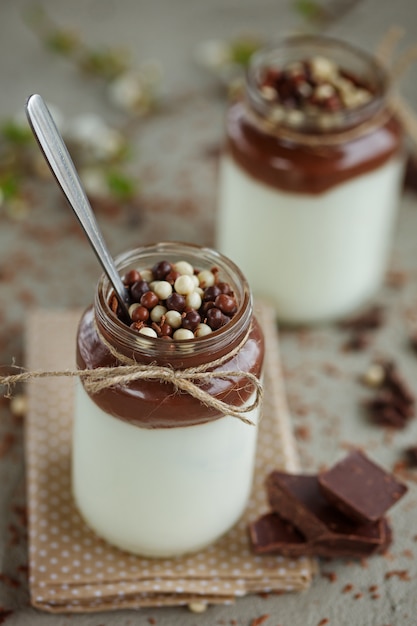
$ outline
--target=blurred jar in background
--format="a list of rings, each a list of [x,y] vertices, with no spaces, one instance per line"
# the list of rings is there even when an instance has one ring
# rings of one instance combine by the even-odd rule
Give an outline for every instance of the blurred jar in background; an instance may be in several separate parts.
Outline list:
[[[230,106],[226,123],[226,149],[221,162],[216,246],[243,269],[254,293],[270,300],[274,304],[279,320],[289,323],[308,323],[336,318],[349,313],[374,294],[382,282],[389,254],[403,173],[403,132],[400,124],[388,107],[389,81],[386,72],[374,58],[346,43],[328,38],[307,36],[290,38],[275,47],[262,50],[253,56],[247,73],[244,97]]]

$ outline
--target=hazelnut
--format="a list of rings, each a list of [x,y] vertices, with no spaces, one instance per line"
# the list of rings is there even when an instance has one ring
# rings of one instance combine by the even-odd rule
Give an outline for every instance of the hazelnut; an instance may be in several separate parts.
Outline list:
[[[375,388],[380,387],[383,383],[386,375],[384,366],[379,363],[372,363],[362,377],[363,383],[369,387]]]

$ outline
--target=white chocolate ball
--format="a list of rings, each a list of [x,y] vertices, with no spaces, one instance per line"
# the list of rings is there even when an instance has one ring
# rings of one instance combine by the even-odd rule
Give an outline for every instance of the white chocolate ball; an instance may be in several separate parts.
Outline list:
[[[186,305],[187,306],[193,309],[197,310],[201,307],[202,301],[202,299],[200,295],[195,291],[193,291],[193,292],[187,295],[185,299]]]
[[[211,327],[206,324],[202,323],[199,323],[194,331],[195,337],[202,337],[210,334],[213,332],[211,328]]]
[[[153,275],[152,270],[148,269],[145,269],[140,271],[141,277],[141,279],[147,282],[149,282],[153,280]]]
[[[175,263],[173,267],[178,272],[182,275],[184,275],[193,276],[194,272],[194,269],[191,264],[186,261],[180,261],[176,263]]]
[[[165,317],[166,323],[174,329],[178,329],[181,326],[182,322],[182,315],[178,311],[172,310],[168,310]]]
[[[195,288],[194,282],[191,276],[185,274],[178,277],[175,282],[174,286],[176,292],[182,295],[187,295],[193,292]]]
[[[166,314],[167,310],[167,308],[162,305],[156,305],[150,312],[150,317],[153,322],[159,323],[164,315]]]
[[[211,271],[207,270],[202,270],[198,275],[199,285],[204,289],[208,287],[213,286],[215,282],[215,277],[213,273]]]
[[[139,330],[139,334],[142,334],[150,337],[157,338],[157,334],[155,330],[150,327],[146,326],[144,326]]]
[[[176,340],[186,340],[193,339],[194,335],[192,331],[187,329],[182,328],[178,328],[173,334],[173,339]]]
[[[157,296],[158,296],[160,300],[166,300],[172,293],[172,287],[170,283],[166,281],[162,280],[160,281],[156,281],[156,283],[152,289]]]

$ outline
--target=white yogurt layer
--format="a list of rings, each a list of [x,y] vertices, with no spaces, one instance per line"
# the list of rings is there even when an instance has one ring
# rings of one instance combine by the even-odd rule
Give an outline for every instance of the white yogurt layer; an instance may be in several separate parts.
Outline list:
[[[254,466],[257,428],[246,424],[236,418],[227,416],[205,424],[167,429],[147,429],[137,427],[107,414],[92,401],[79,382],[77,386],[73,440],[73,489],[76,503],[86,522],[97,534],[111,543],[130,552],[152,557],[168,557],[198,550],[213,542],[235,524],[244,511],[251,489]],[[257,424],[259,408],[245,415]]]
[[[243,271],[254,293],[269,299],[275,307],[279,318],[283,321],[293,323],[314,322],[345,315],[361,304],[377,290],[383,280],[395,220],[397,199],[403,171],[402,161],[395,158],[375,170],[349,180],[319,195],[298,194],[281,191],[259,182],[247,174],[229,157],[224,156],[221,165],[219,207],[217,226],[217,248],[231,258]]]

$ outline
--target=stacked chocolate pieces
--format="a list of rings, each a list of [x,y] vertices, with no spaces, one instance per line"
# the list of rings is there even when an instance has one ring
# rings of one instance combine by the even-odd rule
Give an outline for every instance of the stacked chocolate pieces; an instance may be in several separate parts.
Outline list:
[[[358,450],[354,450],[344,459],[328,470],[316,475],[290,474],[274,470],[267,478],[266,485],[271,511],[250,524],[249,529],[252,548],[257,554],[274,553],[293,557],[300,556],[348,557],[360,558],[383,552],[392,540],[391,529],[384,515],[406,492],[408,488]]]

